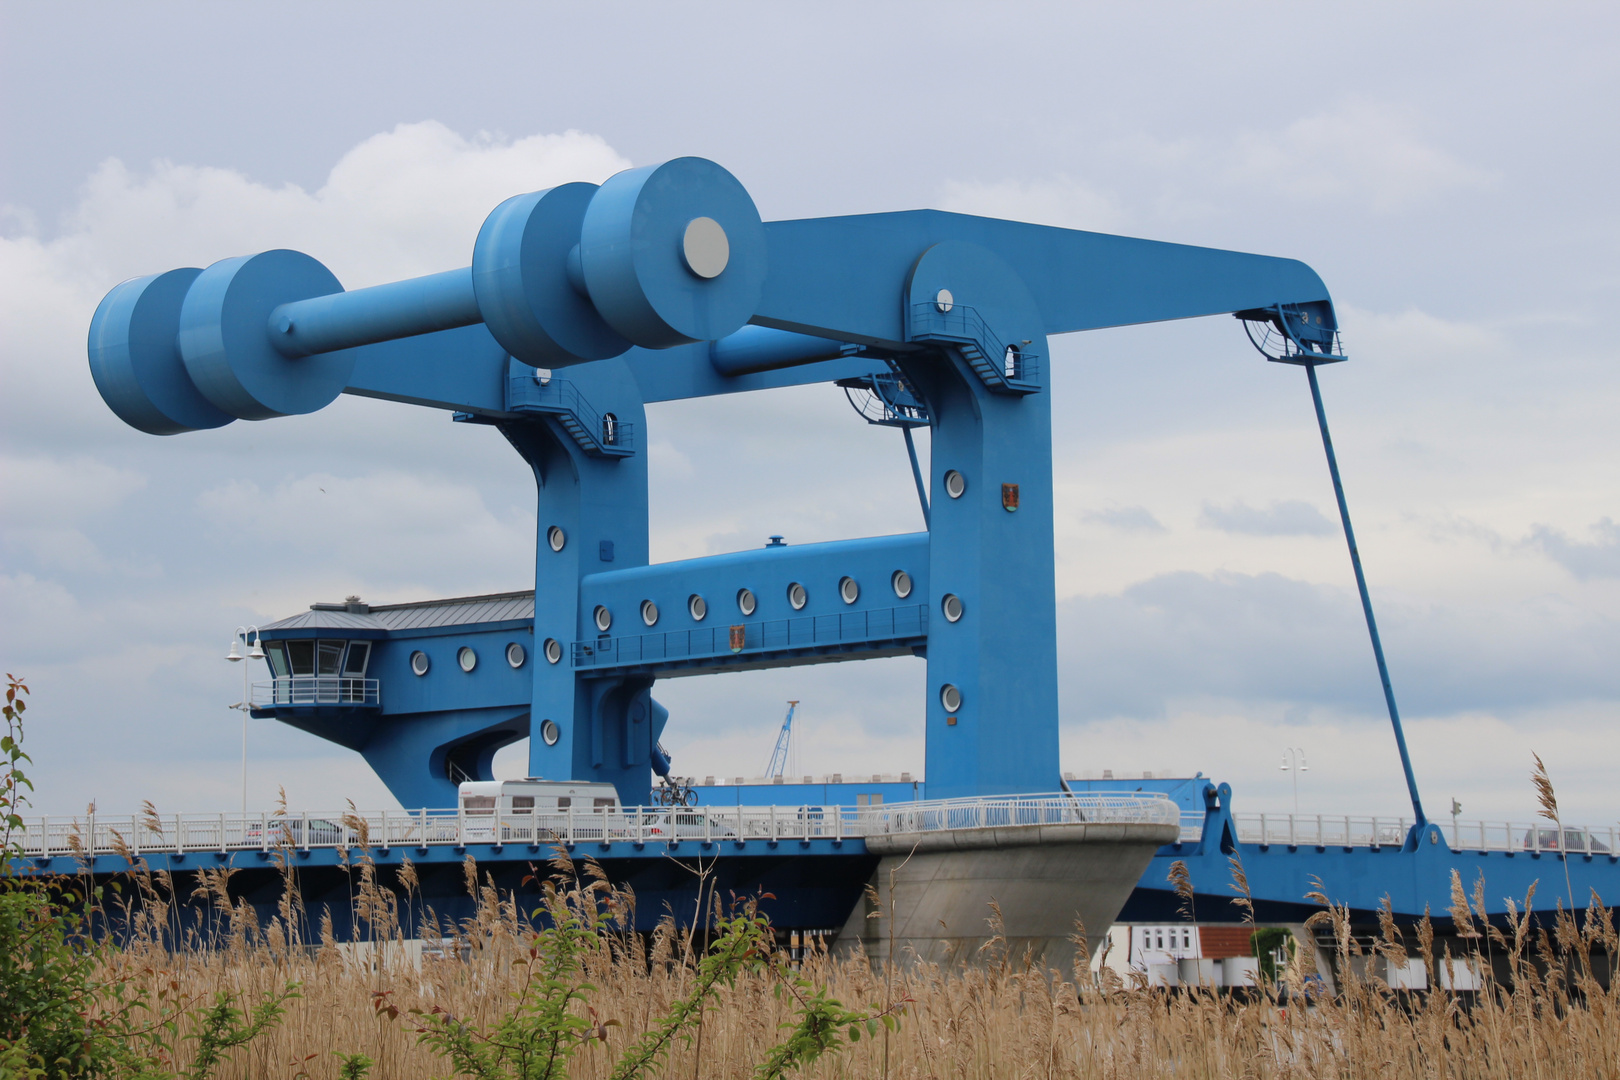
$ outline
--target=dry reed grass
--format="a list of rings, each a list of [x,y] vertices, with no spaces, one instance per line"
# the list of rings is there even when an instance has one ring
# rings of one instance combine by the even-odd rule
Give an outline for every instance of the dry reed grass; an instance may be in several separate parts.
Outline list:
[[[1508,934],[1488,923],[1455,879],[1453,915],[1491,982],[1480,995],[1392,993],[1380,979],[1355,974],[1371,956],[1402,965],[1410,954],[1386,904],[1370,950],[1352,936],[1349,912],[1314,894],[1339,945],[1337,995],[1303,1001],[1313,962],[1305,948],[1260,995],[1242,1002],[1201,990],[1174,994],[1126,984],[1110,969],[1061,972],[1028,966],[999,948],[986,951],[976,967],[949,971],[921,964],[876,974],[866,959],[811,951],[802,972],[851,1008],[903,1008],[897,1032],[882,1031],[813,1064],[808,1076],[921,1078],[1364,1077],[1620,1077],[1620,989],[1603,990],[1591,975],[1594,950],[1620,956],[1613,918],[1596,900],[1580,922],[1560,905],[1551,937],[1515,907]],[[284,894],[278,913],[262,926],[250,905],[230,897],[230,870],[204,872],[193,897],[208,913],[200,925],[183,928],[171,880],[136,867],[129,882],[143,900],[126,911],[136,933],[126,949],[105,953],[102,975],[205,1003],[222,990],[250,1002],[296,981],[300,989],[281,1025],[238,1052],[219,1077],[337,1077],[340,1054],[364,1054],[376,1062],[372,1076],[403,1079],[450,1075],[449,1062],[418,1043],[414,1010],[443,1010],[475,1025],[492,1025],[509,1007],[535,932],[526,907],[539,901],[499,894],[469,859],[464,874],[477,914],[458,926],[441,926],[429,912],[421,954],[401,935],[400,904],[423,905],[410,864],[399,869],[397,895],[364,851],[352,863],[355,911],[370,940],[342,948],[332,941],[330,922],[311,928],[298,896],[296,873],[283,859]],[[601,932],[583,957],[590,1005],[600,1038],[574,1060],[574,1076],[605,1077],[623,1050],[689,991],[701,945],[666,921],[652,937]],[[779,979],[758,970],[719,990],[696,1039],[678,1045],[657,1075],[686,1078],[747,1078],[794,1017],[791,997],[775,993]],[[1424,919],[1414,939],[1433,985],[1438,985],[1434,928]],[[1489,951],[1506,958],[1509,982],[1491,980]],[[560,871],[589,879],[590,869],[560,861]],[[604,889],[610,903],[629,907],[632,895]]]

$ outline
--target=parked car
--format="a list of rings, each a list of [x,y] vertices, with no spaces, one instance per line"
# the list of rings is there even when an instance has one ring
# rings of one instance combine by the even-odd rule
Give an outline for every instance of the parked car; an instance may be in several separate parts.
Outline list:
[[[337,845],[343,837],[343,829],[340,824],[327,819],[315,818],[307,819],[308,837],[306,842],[305,835],[306,818],[277,816],[268,820],[268,833],[262,823],[250,823],[245,832],[245,842],[250,845],[261,846],[277,846],[286,845],[296,847]]]
[[[737,836],[736,829],[719,821],[711,821],[704,812],[689,810],[676,810],[653,815],[646,820],[643,827],[644,835],[661,840],[679,839],[732,838]]]
[[[1586,830],[1578,828],[1564,828],[1564,841],[1562,850],[1573,853],[1609,853],[1609,847],[1588,834]],[[1548,851],[1555,852],[1560,850],[1558,830],[1555,826],[1528,830],[1523,839],[1523,848],[1527,851]]]

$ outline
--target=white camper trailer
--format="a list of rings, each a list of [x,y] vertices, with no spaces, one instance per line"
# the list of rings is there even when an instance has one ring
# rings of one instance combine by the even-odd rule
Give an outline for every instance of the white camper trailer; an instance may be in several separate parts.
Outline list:
[[[459,808],[467,839],[482,842],[506,841],[543,842],[553,834],[565,834],[568,821],[581,822],[617,815],[620,804],[616,789],[609,783],[577,781],[549,781],[538,779],[471,781],[459,784]]]

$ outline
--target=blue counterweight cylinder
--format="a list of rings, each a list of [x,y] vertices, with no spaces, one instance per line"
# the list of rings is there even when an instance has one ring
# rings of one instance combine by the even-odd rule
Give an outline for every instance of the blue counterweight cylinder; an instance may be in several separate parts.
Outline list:
[[[518,360],[533,367],[553,368],[619,356],[631,347],[630,342],[609,326],[570,271],[570,259],[576,259],[582,221],[598,189],[594,184],[572,183],[507,199],[486,218],[475,243],[471,279],[478,307],[491,334]]]
[[[121,286],[109,293],[92,324],[91,368],[104,398],[119,416],[140,430],[164,434],[318,410],[347,388],[359,348],[483,324],[500,347],[528,366],[555,368],[618,357],[635,345],[657,349],[725,337],[749,322],[761,298],[766,271],[764,228],[751,197],[730,172],[702,158],[685,158],[618,174],[601,187],[578,182],[507,199],[490,214],[478,234],[471,267],[347,292],[323,265],[306,255],[283,249],[221,261],[203,271],[178,271]]]
[[[96,310],[90,326],[88,350],[91,373],[100,394],[114,413],[131,426],[148,434],[165,435],[221,427],[235,418],[214,405],[198,391],[187,372],[177,344],[181,308],[190,287],[203,270],[186,268],[123,282],[108,293]]]
[[[339,352],[293,359],[273,348],[268,331],[271,311],[284,303],[342,292],[338,279],[317,260],[296,251],[276,250],[224,260],[207,267],[192,283],[182,304],[178,337],[180,354],[192,383],[214,406],[240,419],[261,419],[314,412],[333,401],[347,384],[354,365],[353,353]]]
[[[614,175],[592,198],[581,225],[579,258],[581,275],[596,308],[610,325],[638,346],[657,349],[722,338],[740,329],[756,313],[767,273],[764,225],[749,194],[727,170],[705,159],[687,157]]]

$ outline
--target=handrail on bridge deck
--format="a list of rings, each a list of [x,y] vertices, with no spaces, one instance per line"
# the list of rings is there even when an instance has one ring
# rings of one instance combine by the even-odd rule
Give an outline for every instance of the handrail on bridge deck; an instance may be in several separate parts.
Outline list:
[[[1233,813],[1238,843],[1298,847],[1402,847],[1414,820],[1407,817],[1369,815]],[[1516,823],[1509,821],[1434,821],[1453,851],[1502,852],[1533,852],[1614,857],[1620,849],[1620,828],[1595,829],[1580,825],[1564,824],[1561,832],[1555,823],[1544,820],[1532,823]],[[1181,843],[1196,843],[1201,837],[1204,814],[1183,811]]]
[[[1161,793],[1000,796],[855,807],[810,805],[792,806],[592,807],[516,812],[493,809],[222,813],[27,818],[16,836],[26,856],[37,858],[211,852],[451,846],[520,844],[649,843],[858,839],[868,835],[1029,824],[1141,822],[1173,824],[1178,820],[1177,806]]]
[[[315,676],[279,676],[267,681],[253,682],[251,689],[250,704],[256,708],[271,708],[278,706],[333,704],[372,706],[380,706],[380,683],[379,679],[337,675]]]

